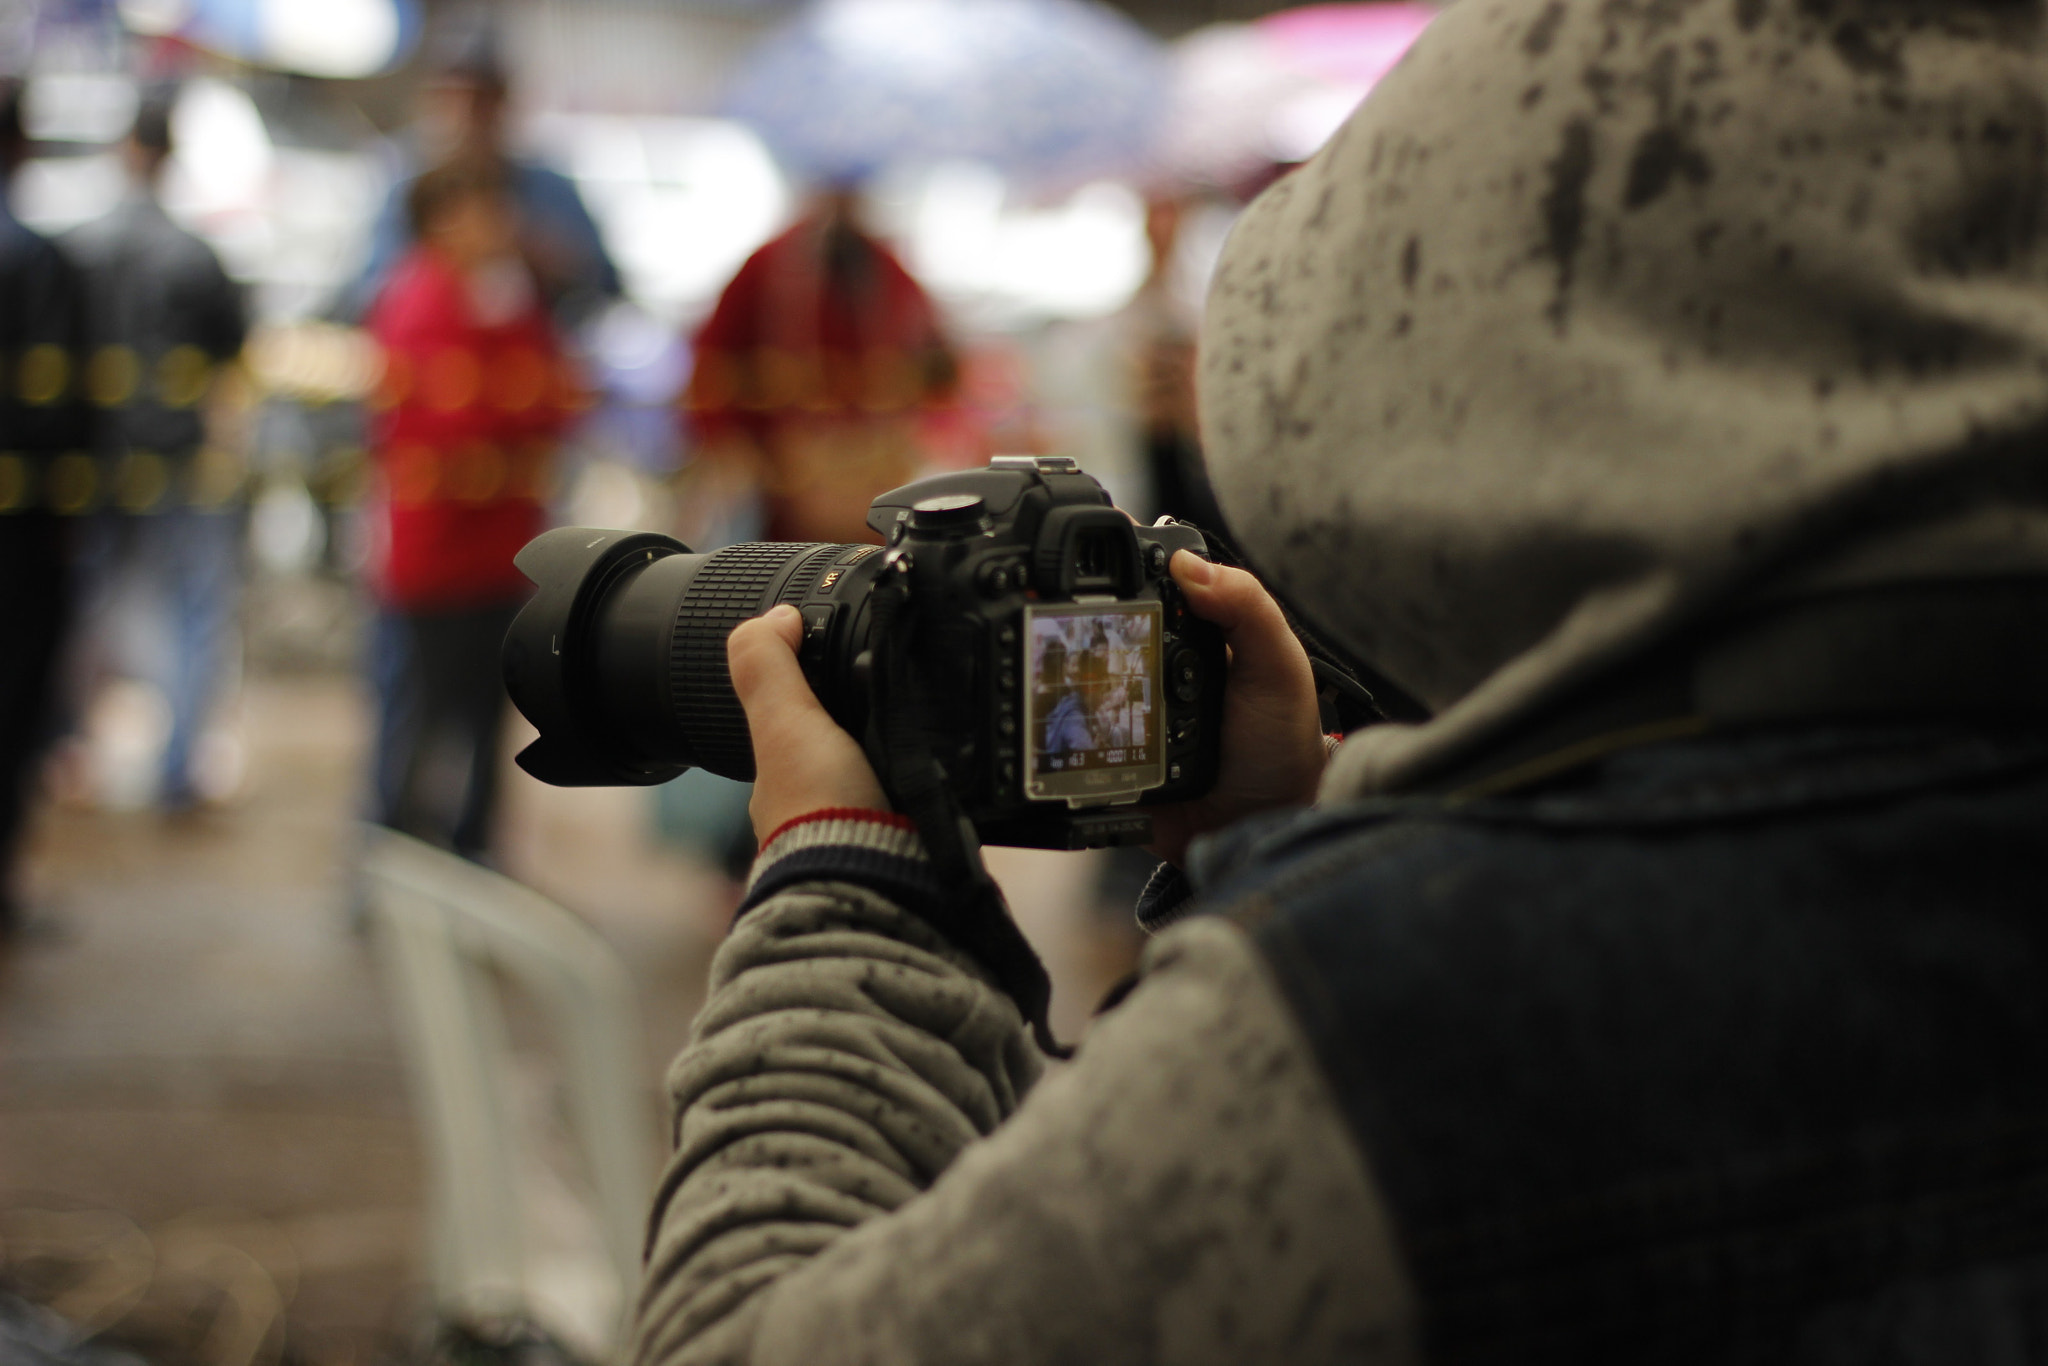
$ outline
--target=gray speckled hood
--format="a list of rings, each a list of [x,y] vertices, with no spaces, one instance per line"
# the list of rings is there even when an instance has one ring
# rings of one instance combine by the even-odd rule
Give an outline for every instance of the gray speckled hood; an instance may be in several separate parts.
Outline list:
[[[1250,208],[1224,251],[1204,327],[1200,401],[1211,473],[1232,526],[1254,560],[1316,624],[1428,704],[1434,720],[1366,731],[1339,752],[1325,796],[1401,787],[1463,759],[1541,703],[1712,611],[1741,601],[1856,584],[2048,571],[2048,74],[2041,0],[1464,0],[1445,12],[1327,148]]]

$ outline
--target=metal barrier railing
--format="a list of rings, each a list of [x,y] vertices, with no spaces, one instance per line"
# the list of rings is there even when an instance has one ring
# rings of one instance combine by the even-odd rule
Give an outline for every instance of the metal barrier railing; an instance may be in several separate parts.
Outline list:
[[[608,1358],[620,1348],[639,1275],[643,1229],[655,1172],[655,1122],[630,978],[610,946],[574,914],[508,878],[381,827],[365,827],[362,866],[370,910],[402,1035],[428,1158],[431,1187],[431,1274],[436,1313],[456,1324],[540,1323],[585,1352]],[[531,1172],[536,1140],[513,1092],[514,1061],[506,1031],[498,973],[533,997],[546,1023],[565,1088],[567,1127],[588,1178],[603,1264],[569,1273],[537,1256]]]

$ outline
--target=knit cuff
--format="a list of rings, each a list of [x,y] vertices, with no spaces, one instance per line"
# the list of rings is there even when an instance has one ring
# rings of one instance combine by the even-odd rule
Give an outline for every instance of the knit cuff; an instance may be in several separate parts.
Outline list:
[[[774,831],[765,841],[749,875],[747,891],[736,914],[742,914],[782,890],[799,882],[840,881],[868,887],[927,920],[941,906],[943,889],[912,820],[900,814],[861,808],[825,808],[791,820]]]

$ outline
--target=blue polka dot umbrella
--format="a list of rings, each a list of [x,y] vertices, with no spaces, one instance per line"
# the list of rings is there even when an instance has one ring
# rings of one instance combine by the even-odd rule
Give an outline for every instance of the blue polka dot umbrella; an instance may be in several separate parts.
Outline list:
[[[724,112],[753,126],[793,172],[817,180],[856,181],[893,162],[967,158],[982,160],[1026,181],[1069,184],[1133,167],[1144,155],[1165,102],[1167,68],[1161,47],[1129,19],[1088,0],[820,0],[749,55],[728,92]]]

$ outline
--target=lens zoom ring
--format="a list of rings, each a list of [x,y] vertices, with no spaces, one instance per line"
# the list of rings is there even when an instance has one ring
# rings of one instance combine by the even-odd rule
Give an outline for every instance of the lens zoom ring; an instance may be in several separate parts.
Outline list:
[[[717,773],[752,775],[751,744],[743,710],[731,685],[725,644],[732,629],[759,611],[766,588],[794,562],[822,547],[817,544],[754,542],[732,546],[714,553],[698,571],[679,606],[670,648],[671,695],[683,714],[678,718],[698,765]]]
[[[799,564],[789,580],[777,595],[777,602],[799,604],[801,600],[820,579],[829,563],[836,556],[826,553],[814,553]],[[841,550],[842,546],[820,543],[819,552]]]

